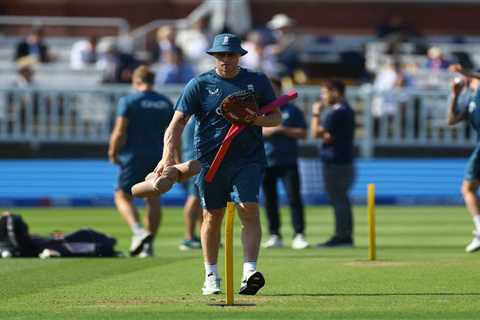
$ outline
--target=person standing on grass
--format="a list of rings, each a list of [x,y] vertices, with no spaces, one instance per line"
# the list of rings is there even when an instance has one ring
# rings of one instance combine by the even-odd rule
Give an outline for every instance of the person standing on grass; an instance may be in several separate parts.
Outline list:
[[[244,250],[243,275],[239,294],[254,295],[266,283],[262,274],[256,270],[261,238],[261,230],[258,200],[259,190],[266,162],[261,127],[279,125],[281,121],[281,113],[277,110],[267,115],[260,115],[252,118],[252,125],[247,126],[244,131],[233,140],[220,168],[212,182],[206,182],[204,178],[219,148],[231,125],[217,110],[224,98],[233,93],[245,90],[252,90],[255,94],[258,103],[261,107],[275,100],[275,95],[269,80],[264,74],[250,71],[239,66],[240,57],[248,52],[241,47],[240,38],[233,34],[224,33],[216,36],[212,47],[206,52],[214,57],[215,61],[214,69],[196,77],[187,84],[177,102],[173,118],[165,134],[165,146],[163,156],[155,170],[158,175],[166,168],[179,162],[178,148],[182,132],[190,117],[194,114],[196,126],[194,142],[195,148],[195,158],[201,162],[203,168],[196,179],[202,205],[204,218],[201,229],[201,239],[205,270],[205,279],[202,291],[204,295],[216,294],[220,293],[220,278],[217,266],[221,227],[227,202],[232,200],[236,202],[242,226],[242,242]]]
[[[201,249],[201,241],[195,234],[195,228],[198,221],[201,226],[202,218],[202,211],[198,188],[195,183],[195,178],[193,177],[183,183],[182,185],[187,193],[187,197],[184,208],[185,237],[182,241],[179,247],[180,250],[184,251],[192,249]],[[183,162],[194,159],[194,143],[195,123],[194,118],[191,118],[185,127],[182,137],[181,144],[182,142],[182,160]]]
[[[467,71],[460,64],[454,64],[449,69],[454,72],[458,72],[464,75],[465,79],[454,79],[451,84],[451,91],[448,110],[448,117],[447,121],[450,126],[464,121],[470,124],[477,133],[477,141],[480,141],[480,94],[479,85],[480,73]],[[474,225],[473,238],[469,244],[465,248],[466,252],[471,253],[480,250],[480,200],[477,193],[480,185],[480,142],[473,151],[468,161],[461,190],[467,210],[472,218]]]
[[[333,206],[335,218],[335,234],[327,241],[317,246],[322,248],[337,247],[352,247],[354,243],[353,236],[353,218],[351,201],[348,194],[354,180],[354,141],[355,119],[354,112],[345,98],[345,84],[338,80],[329,80],[321,87],[321,100],[313,104],[311,124],[311,135],[322,140],[321,153],[323,180],[327,196]]]
[[[115,204],[121,216],[130,227],[133,233],[130,249],[130,255],[144,257],[153,256],[153,242],[161,221],[161,208],[158,196],[145,198],[147,213],[144,220],[146,229],[140,223],[138,211],[133,202],[131,187],[138,182],[144,181],[145,177],[156,165],[163,152],[163,140],[165,131],[173,115],[173,103],[165,96],[153,91],[154,73],[145,66],[140,66],[133,72],[132,85],[136,92],[120,99],[117,108],[117,118],[110,139],[108,154],[109,160],[113,163],[119,165],[120,169],[117,188],[115,192]]]
[[[263,248],[272,248],[283,247],[283,243],[280,231],[280,217],[277,192],[277,182],[280,178],[284,184],[288,199],[294,232],[294,237],[292,243],[292,249],[302,249],[306,248],[310,245],[306,240],[304,234],[305,227],[304,214],[304,207],[300,192],[300,181],[297,162],[298,154],[297,139],[305,139],[307,135],[305,119],[301,110],[293,104],[289,103],[280,108],[282,115],[282,125],[275,127],[264,127],[262,131],[265,141],[265,147],[267,158],[267,166],[263,182],[263,189],[265,197],[265,206],[268,222],[270,237],[267,241],[263,243]],[[271,79],[274,88],[277,95],[281,94],[282,85],[280,79]]]

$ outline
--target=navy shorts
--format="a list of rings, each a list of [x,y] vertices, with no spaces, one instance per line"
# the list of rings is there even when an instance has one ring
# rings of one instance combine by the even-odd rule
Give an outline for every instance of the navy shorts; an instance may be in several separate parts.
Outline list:
[[[227,202],[232,201],[236,203],[242,203],[251,202],[258,203],[260,186],[263,179],[265,165],[257,163],[249,163],[251,164],[240,165],[222,166],[211,183],[207,183],[204,179],[209,167],[203,167],[196,179],[196,183],[198,187],[202,205],[205,209],[209,210],[225,208]]]
[[[158,163],[158,160],[148,159],[142,159],[140,160],[136,160],[125,163],[120,164],[120,172],[118,178],[117,186],[117,190],[121,190],[130,195],[131,195],[131,187],[135,184],[144,181],[147,174],[153,171]]]
[[[469,181],[480,180],[480,146],[477,146],[472,153],[468,160],[465,172],[464,179],[464,180]]]

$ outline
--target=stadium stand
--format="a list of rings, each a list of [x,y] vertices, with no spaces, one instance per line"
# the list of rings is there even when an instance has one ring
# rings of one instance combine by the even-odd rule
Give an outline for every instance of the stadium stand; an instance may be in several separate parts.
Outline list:
[[[480,66],[480,37],[470,30],[466,20],[472,13],[463,6],[435,6],[436,18],[425,15],[425,8],[412,2],[400,8],[380,2],[372,7],[346,1],[336,3],[304,2],[310,10],[302,10],[301,16],[290,1],[251,1],[252,24],[262,31],[269,20],[278,12],[288,12],[298,23],[294,26],[295,42],[299,44],[298,58],[303,69],[307,86],[296,86],[300,94],[296,102],[304,111],[308,121],[312,104],[319,96],[318,84],[327,77],[341,77],[349,82],[348,97],[357,113],[356,142],[359,156],[368,159],[377,156],[445,156],[464,155],[474,145],[475,136],[463,125],[452,128],[445,126],[447,86],[453,75],[443,70],[433,71],[426,69],[428,47],[434,46],[442,50],[449,61],[461,61],[474,67]],[[45,40],[55,57],[52,63],[34,65],[34,85],[26,89],[12,89],[18,66],[12,59],[15,47],[25,30],[7,24],[0,36],[0,140],[2,156],[10,158],[56,156],[73,157],[87,154],[92,157],[103,158],[102,148],[106,146],[113,121],[114,109],[119,96],[129,91],[129,85],[102,85],[102,73],[93,66],[80,70],[71,70],[69,61],[72,45],[92,35],[91,26],[65,26],[51,25],[46,30]],[[124,17],[112,21],[119,24],[115,31],[98,28],[95,36],[102,37],[120,34],[119,48],[130,53],[140,61],[148,61],[147,45],[151,42],[158,28],[168,23],[180,28],[188,28],[190,15],[201,1],[189,1],[179,4],[166,0],[163,12],[147,9],[156,5],[146,1],[143,11],[133,18],[127,3],[118,4],[109,14]],[[428,194],[422,194],[427,188],[418,188],[424,200],[449,195],[448,201],[455,202],[459,181],[458,175],[464,160],[422,160],[416,165],[442,165],[442,189],[431,189]],[[401,41],[395,48],[396,55],[390,54],[391,39],[380,38],[375,29],[393,12],[408,17],[416,36]],[[355,185],[354,196],[361,203],[365,183],[377,176],[383,177],[394,165],[406,168],[413,165],[413,160],[374,160],[359,161],[359,179]],[[325,201],[318,193],[310,193],[306,186],[320,186],[322,182],[307,180],[314,176],[306,173],[318,170],[316,162],[318,143],[309,138],[302,145],[303,160],[301,165],[304,173],[304,196],[312,203]],[[385,66],[399,61],[400,71],[412,81],[409,86],[380,89],[371,84]],[[87,185],[96,183],[102,188],[111,190],[114,183],[103,180],[89,180],[84,177],[77,189],[79,198],[110,202],[110,195],[90,193]],[[391,198],[386,190],[403,189],[407,184],[394,180],[379,180],[382,198],[386,202],[399,201],[402,191],[396,191],[397,198]],[[15,6],[24,1],[7,1],[5,12],[9,14],[30,14],[29,10]],[[75,4],[75,16],[99,15],[85,8],[89,1]],[[55,15],[67,15],[60,3],[53,0],[47,8]],[[181,87],[162,87],[161,90],[175,100]],[[392,106],[391,110],[375,112],[375,105],[377,101]],[[15,176],[16,162],[5,162],[1,165],[12,165],[12,172],[2,171],[1,176]],[[436,29],[438,16],[445,22],[443,31]],[[26,199],[44,197],[40,194],[28,193]],[[358,19],[352,19],[347,12],[358,12]],[[61,194],[68,190],[58,187],[54,192]],[[290,84],[303,83],[294,77]],[[111,6],[111,0],[97,4]],[[322,15],[320,20],[318,13],[328,11],[330,15]],[[433,182],[435,177],[426,177],[424,181]],[[36,5],[31,3],[30,10],[35,11]],[[452,16],[459,23],[450,23]],[[133,39],[125,37],[127,30]],[[100,21],[86,20],[87,24]],[[41,165],[50,163],[39,160]],[[410,201],[407,194],[403,201]],[[60,203],[60,196],[53,203]],[[274,2],[276,12],[271,11]],[[159,16],[151,17],[153,11]],[[90,147],[93,152],[84,152]],[[63,194],[68,198],[74,194]]]

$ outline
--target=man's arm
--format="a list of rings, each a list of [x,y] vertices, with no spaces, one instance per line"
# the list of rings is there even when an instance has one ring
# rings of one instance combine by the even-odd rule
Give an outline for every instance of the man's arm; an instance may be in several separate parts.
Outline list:
[[[281,113],[278,109],[266,115],[257,116],[253,122],[253,126],[254,125],[262,127],[274,127],[280,125],[282,121],[282,117]]]
[[[313,138],[318,138],[322,139],[325,143],[331,143],[333,140],[333,136],[321,125],[320,120],[320,115],[323,110],[325,107],[322,102],[316,102],[313,106],[313,110],[311,122],[310,124],[311,134]]]
[[[175,164],[180,163],[180,146],[182,133],[191,115],[178,111],[176,111],[165,133],[164,138],[164,145],[163,154],[162,158],[157,166],[154,171],[159,174],[161,174],[164,168]]]
[[[270,137],[274,135],[279,134],[284,135],[290,138],[297,139],[305,139],[307,135],[307,132],[305,128],[299,128],[289,127],[279,126],[277,127],[266,127],[262,128],[262,133],[264,137]]]
[[[449,66],[449,71],[456,72],[457,72],[467,77],[473,78],[480,79],[480,73],[470,70],[468,70],[464,68],[459,64],[451,64],[453,65]]]
[[[118,154],[121,147],[125,141],[128,122],[128,119],[124,117],[117,117],[114,128],[111,135],[109,145],[108,153],[108,157],[111,162],[115,164],[119,164]]]
[[[449,103],[447,121],[448,125],[454,125],[464,120],[465,119],[467,108],[458,108],[457,106],[460,94],[463,88],[464,83],[453,80],[451,84],[451,89],[452,95]]]

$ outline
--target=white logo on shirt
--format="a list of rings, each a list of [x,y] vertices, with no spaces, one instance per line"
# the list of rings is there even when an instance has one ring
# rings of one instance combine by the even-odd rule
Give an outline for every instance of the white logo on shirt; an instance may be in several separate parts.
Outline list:
[[[288,112],[282,112],[282,120],[284,121],[288,119],[289,119],[290,116]]]
[[[475,101],[471,101],[468,107],[469,114],[470,113],[471,113],[475,110],[477,105],[476,105]]]
[[[147,108],[161,109],[162,108],[168,107],[168,105],[166,102],[162,101],[161,101],[143,100],[141,103],[142,107]]]
[[[247,89],[253,92],[256,91],[254,89],[254,85],[252,84],[248,84],[247,87]]]
[[[228,35],[227,37],[226,35],[223,40],[223,45],[228,45],[229,39]]]
[[[212,88],[206,88],[210,96],[211,95],[219,95],[220,93],[220,89],[218,88],[212,89],[214,88],[210,89]]]

